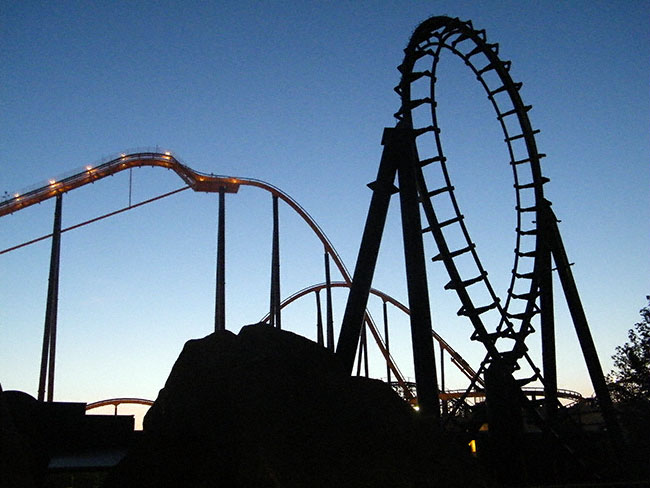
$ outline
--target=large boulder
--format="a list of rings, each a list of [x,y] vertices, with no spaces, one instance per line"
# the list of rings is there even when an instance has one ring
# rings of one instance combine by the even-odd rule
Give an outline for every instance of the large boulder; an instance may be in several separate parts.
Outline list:
[[[351,486],[468,486],[475,479],[473,466],[463,452],[458,452],[387,386],[380,381],[348,376],[334,355],[315,343],[295,334],[260,324],[244,327],[238,335],[225,331],[187,342],[157,399],[144,419],[144,430],[141,440],[108,477],[108,487],[249,486],[254,487]]]

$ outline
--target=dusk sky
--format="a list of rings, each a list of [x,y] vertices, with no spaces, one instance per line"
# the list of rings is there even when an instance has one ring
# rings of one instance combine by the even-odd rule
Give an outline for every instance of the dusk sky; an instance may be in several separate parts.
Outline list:
[[[375,179],[380,158],[382,129],[394,126],[400,98],[394,92],[406,42],[419,23],[436,14],[470,20],[500,47],[500,58],[512,61],[511,77],[524,84],[521,92],[543,153],[542,170],[551,181],[544,188],[560,221],[560,228],[604,371],[609,371],[615,347],[624,342],[650,292],[650,2],[644,1],[606,2],[461,1],[229,2],[173,1],[105,2],[8,0],[0,8],[0,194],[12,194],[119,155],[144,149],[170,151],[193,170],[265,180],[290,195],[315,218],[352,272],[371,195],[366,185]],[[217,195],[188,191],[62,235],[62,243],[55,400],[91,402],[115,396],[155,399],[184,343],[213,331],[215,280]],[[470,71],[457,58],[444,57],[438,78],[442,136],[463,213],[498,294],[505,294],[513,260],[515,216],[513,182],[502,133],[486,96]],[[0,381],[3,388],[37,393],[50,249],[49,239],[0,256]],[[235,332],[268,313],[271,235],[271,196],[260,189],[242,187],[237,195],[227,195],[227,328]],[[324,280],[322,247],[307,225],[285,205],[280,205],[282,297]],[[427,262],[434,328],[476,368],[485,352],[479,344],[470,342],[471,324],[456,317],[458,297],[441,287],[449,280],[441,263]],[[63,195],[63,227],[69,226],[129,205],[128,171]],[[559,386],[591,396],[593,392],[558,282],[556,292]],[[374,286],[407,304],[397,197],[392,203]],[[53,199],[0,219],[0,250],[52,232]],[[176,174],[159,168],[133,169],[133,203],[184,186]],[[285,328],[315,338],[315,297],[309,296],[283,310]],[[413,377],[407,319],[392,308],[391,351],[406,376]],[[335,325],[338,333],[346,292],[335,291]],[[448,368],[447,388],[464,388],[463,376]],[[383,378],[385,369],[373,352],[371,375]],[[528,343],[535,358],[539,357],[538,333]],[[436,254],[433,242],[426,243],[428,256]]]

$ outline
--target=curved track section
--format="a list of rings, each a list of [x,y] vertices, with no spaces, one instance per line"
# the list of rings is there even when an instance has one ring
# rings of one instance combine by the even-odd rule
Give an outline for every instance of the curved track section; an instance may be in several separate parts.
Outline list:
[[[395,115],[401,125],[414,130],[419,161],[418,181],[421,204],[428,225],[423,232],[432,234],[439,251],[433,261],[442,261],[450,278],[445,288],[456,292],[462,304],[457,314],[468,317],[475,329],[471,339],[480,341],[486,346],[489,358],[503,360],[512,370],[519,369],[518,361],[525,356],[535,371],[534,380],[540,375],[527,354],[526,338],[533,330],[531,319],[540,311],[536,301],[539,294],[535,270],[538,247],[538,213],[541,206],[549,204],[544,198],[543,185],[549,180],[541,175],[540,160],[544,155],[538,152],[534,136],[538,131],[532,128],[528,115],[531,106],[524,105],[519,93],[522,84],[513,81],[509,73],[510,62],[499,59],[499,45],[488,43],[485,32],[474,29],[471,23],[448,17],[433,17],[422,23],[414,33],[405,51],[404,63],[398,67],[403,76],[395,90],[401,96],[401,108]],[[482,265],[457,200],[444,153],[436,109],[436,71],[442,56],[446,52],[459,57],[474,74],[485,91],[503,131],[513,173],[517,216],[514,264],[506,299],[502,302],[495,292]],[[451,215],[439,215],[436,210],[443,198],[447,208],[451,208]],[[447,237],[451,235],[463,236],[452,243]],[[424,91],[429,95],[422,98],[414,98]],[[422,120],[428,120],[428,125],[416,126]]]
[[[87,165],[83,171],[59,180],[50,180],[49,184],[22,194],[17,193],[11,198],[0,202],[0,217],[4,216],[77,188],[131,168],[148,166],[165,168],[174,171],[192,190],[202,192],[219,192],[221,188],[230,193],[236,193],[240,186],[251,186],[260,188],[269,192],[289,205],[310,227],[322,243],[326,252],[329,253],[346,281],[351,281],[350,275],[342,260],[325,234],[309,213],[290,196],[271,184],[256,179],[216,175],[199,172],[181,163],[169,152],[162,153],[149,152],[145,153],[123,154],[119,157],[94,167]]]
[[[0,203],[0,217],[41,202],[53,197],[131,168],[148,166],[165,168],[176,172],[183,181],[195,191],[219,191],[220,187],[225,187],[227,191],[235,193],[240,185],[236,178],[209,175],[195,171],[179,162],[170,152],[161,153],[149,152],[146,153],[123,154],[118,158],[106,162],[97,166],[86,166],[82,171],[58,180],[50,180],[49,184],[22,194],[17,193],[11,198]]]
[[[134,404],[148,406],[152,406],[154,402],[151,400],[139,398],[114,398],[110,399],[107,399],[87,404],[85,410],[87,411],[107,406],[113,406],[117,409],[118,406],[122,404]]]
[[[443,349],[450,355],[452,363],[470,380],[474,380],[477,374],[458,352],[453,349],[439,334],[432,330],[432,335],[434,339],[439,345]],[[297,300],[311,293],[315,293],[327,288],[328,283],[320,283],[305,288],[284,299],[281,304],[282,309]],[[380,298],[384,303],[389,303],[408,315],[410,315],[410,309],[405,305],[391,296],[375,288],[371,288],[369,293]],[[381,351],[392,370],[398,380],[399,386],[405,386],[405,382],[403,376],[397,367],[391,355],[384,347]],[[328,284],[333,288],[350,288],[351,283],[347,282],[339,281]],[[268,313],[260,322],[268,321],[269,316]],[[371,329],[374,336],[376,330]]]

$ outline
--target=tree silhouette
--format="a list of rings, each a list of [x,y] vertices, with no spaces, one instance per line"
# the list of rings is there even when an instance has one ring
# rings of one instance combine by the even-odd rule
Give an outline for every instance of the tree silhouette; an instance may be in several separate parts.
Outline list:
[[[650,465],[647,461],[650,457],[650,295],[647,305],[640,310],[642,320],[635,324],[633,328],[628,330],[628,342],[616,348],[615,353],[612,357],[615,369],[608,376],[608,384],[619,415],[619,419],[625,435],[629,449],[625,457],[629,461],[628,466],[631,472],[641,479],[650,479]]]
[[[650,296],[647,296],[648,305],[640,310],[642,320],[635,324],[633,328],[628,330],[628,342],[621,346],[616,347],[616,352],[612,357],[615,369],[607,376],[614,401],[620,404],[638,403],[650,405]]]

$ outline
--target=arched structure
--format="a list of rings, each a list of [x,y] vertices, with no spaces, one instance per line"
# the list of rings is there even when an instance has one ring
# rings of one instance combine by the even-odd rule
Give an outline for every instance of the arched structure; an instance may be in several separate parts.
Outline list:
[[[431,333],[435,341],[441,349],[447,352],[458,369],[463,374],[470,380],[476,379],[476,373],[472,367],[465,361],[459,353],[455,350],[436,332],[432,329]],[[335,288],[350,288],[352,283],[339,281],[338,282],[324,283],[316,284],[302,289],[289,296],[282,301],[281,305],[282,309],[299,299],[311,293],[316,293],[328,287]],[[410,311],[408,307],[393,297],[375,288],[371,288],[369,293],[378,297],[385,303],[389,303],[404,313],[410,316]],[[399,370],[393,372],[397,376],[397,381],[400,387],[404,386],[404,379]],[[390,355],[390,351],[383,349],[381,353],[386,353],[384,356],[390,364],[394,364]],[[269,318],[268,314],[261,319],[261,322],[267,322]],[[385,337],[381,343],[387,343]]]
[[[85,411],[87,412],[104,407],[111,406],[114,408],[114,415],[118,416],[118,407],[121,405],[136,405],[150,407],[154,404],[154,401],[148,399],[128,397],[116,398],[106,399],[86,404]]]
[[[432,235],[439,250],[433,260],[443,262],[451,281],[444,288],[456,291],[461,303],[458,314],[468,317],[474,328],[472,339],[482,341],[491,358],[501,358],[511,371],[517,368],[517,361],[527,355],[526,337],[534,330],[530,319],[540,311],[535,301],[539,294],[539,276],[534,272],[541,240],[537,239],[541,208],[549,203],[544,200],[543,185],[549,180],[541,175],[540,159],[544,156],[538,152],[528,113],[531,107],[524,105],[519,93],[522,84],[514,82],[509,74],[510,62],[501,61],[498,55],[499,45],[487,43],[485,32],[473,29],[471,23],[444,17],[435,17],[423,23],[416,29],[405,52],[404,62],[398,67],[403,77],[396,90],[400,96],[402,105],[395,117],[414,130],[417,150],[418,158],[418,191],[422,199],[422,208],[428,227],[422,230]],[[436,110],[436,73],[443,53],[450,53],[461,58],[484,89],[503,131],[513,173],[517,215],[516,238],[512,276],[505,300],[501,300],[493,288],[464,220],[446,164]],[[431,96],[421,99],[413,99],[414,86],[422,79],[427,80]],[[442,200],[447,198],[454,215],[440,217],[436,210]],[[413,122],[424,109],[430,114],[430,125],[418,127]],[[455,226],[465,242],[449,244],[447,237]],[[426,172],[433,166],[439,167],[442,179],[431,182]],[[467,255],[474,265],[461,268],[457,263]],[[487,324],[485,319],[493,309],[497,312],[496,321]],[[489,302],[476,302],[475,295],[490,296]]]
[[[87,411],[107,406],[114,406],[116,411],[118,406],[122,404],[134,404],[146,406],[151,406],[154,402],[151,400],[139,398],[112,398],[94,402],[87,404],[85,410]]]
[[[431,235],[439,252],[432,260],[442,262],[450,279],[445,288],[456,292],[461,304],[457,315],[467,317],[473,328],[471,338],[484,344],[486,356],[478,372],[488,378],[505,404],[520,403],[521,387],[535,380],[544,383],[547,417],[552,419],[558,405],[555,347],[552,265],[554,261],[594,388],[613,437],[617,436],[617,424],[601,368],[550,202],[544,198],[543,187],[549,180],[541,174],[540,160],[545,156],[538,151],[533,127],[528,116],[531,106],[524,104],[519,92],[522,85],[510,77],[510,62],[499,59],[499,45],[488,42],[485,31],[475,29],[471,23],[448,17],[432,17],[418,26],[406,47],[404,60],[400,66],[401,80],[395,90],[400,97],[396,127],[384,131],[384,149],[376,180],[372,185],[373,193],[337,349],[348,368],[356,346],[362,311],[367,301],[391,194],[399,193],[410,309],[414,363],[419,397],[429,415],[439,415],[435,365],[426,331],[431,327],[423,235]],[[514,259],[510,283],[504,298],[497,295],[479,258],[479,253],[466,225],[446,163],[437,111],[436,92],[437,71],[442,58],[446,53],[459,57],[474,75],[491,103],[502,130],[512,170],[517,216]],[[535,329],[538,316],[541,333],[543,369],[537,367],[528,354],[527,338]],[[522,369],[523,361],[531,367],[532,375],[520,378],[513,377]],[[451,208],[451,214],[444,215],[440,208]]]
[[[521,84],[514,81],[509,73],[511,62],[499,59],[499,45],[487,42],[485,31],[475,29],[471,23],[448,17],[434,17],[422,23],[413,34],[406,49],[403,63],[398,68],[403,75],[396,90],[401,99],[401,106],[395,117],[414,132],[414,147],[417,158],[417,186],[428,228],[422,230],[432,234],[440,253],[432,259],[443,261],[450,279],[445,288],[454,290],[463,304],[457,314],[467,316],[474,328],[472,339],[481,341],[487,349],[487,362],[498,361],[503,369],[512,372],[520,368],[518,362],[524,357],[535,373],[520,384],[539,379],[545,384],[548,416],[552,416],[557,400],[552,273],[552,260],[555,261],[593,385],[612,429],[615,425],[607,388],[569,265],[551,204],[544,196],[543,187],[549,180],[542,175],[540,159],[545,156],[538,151],[533,127],[528,116],[531,106],[524,104],[520,95]],[[443,53],[450,53],[460,58],[476,77],[491,103],[503,133],[512,168],[516,202],[517,225],[512,276],[504,301],[497,296],[479,259],[454,193],[454,187],[446,167],[436,109],[436,72]],[[527,353],[526,339],[534,330],[532,319],[539,313],[542,341],[543,372],[534,365]],[[438,198],[448,198],[455,215],[443,220],[437,215],[434,201]],[[463,244],[450,249],[445,233],[452,226],[458,226],[464,238]],[[429,97],[414,99],[412,87],[421,77],[428,81]],[[431,165],[439,165],[443,176],[443,184],[428,185],[427,168]],[[471,255],[475,267],[469,274],[463,274],[455,261],[463,255]],[[423,109],[430,113],[431,124],[427,126],[414,126],[415,112]],[[484,288],[490,298],[489,303],[479,303],[473,299],[475,288]],[[490,325],[484,320],[492,309],[496,311],[496,319]]]

